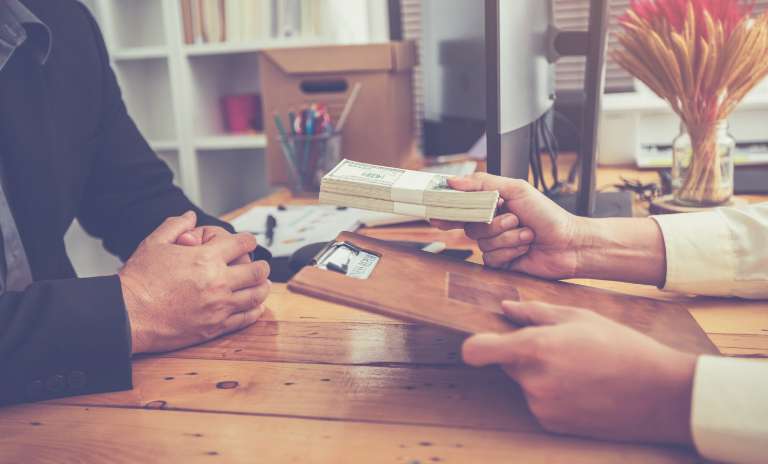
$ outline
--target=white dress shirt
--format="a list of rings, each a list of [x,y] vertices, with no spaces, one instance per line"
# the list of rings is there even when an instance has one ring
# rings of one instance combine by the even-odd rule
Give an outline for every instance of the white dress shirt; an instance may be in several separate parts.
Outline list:
[[[721,208],[711,212],[658,216],[653,217],[660,227],[665,241],[667,268],[665,290],[702,295],[723,296],[736,296],[746,298],[768,298],[768,203],[741,208]],[[762,463],[768,462],[768,362],[712,356],[700,356],[697,363],[692,395],[691,422],[694,443],[701,455],[708,459],[725,462]],[[768,329],[768,303],[766,303],[766,325]]]

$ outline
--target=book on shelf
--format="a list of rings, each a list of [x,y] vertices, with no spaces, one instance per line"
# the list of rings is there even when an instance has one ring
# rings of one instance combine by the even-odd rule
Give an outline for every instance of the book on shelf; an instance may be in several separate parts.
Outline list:
[[[179,0],[184,43],[190,45],[194,44],[227,42],[231,43],[250,42],[271,38],[287,38],[303,36],[318,36],[321,30],[321,0]]]
[[[225,8],[225,0],[199,0],[201,26],[203,41],[207,43],[215,43],[224,42],[226,38],[225,33],[226,27]]]
[[[239,42],[243,40],[243,22],[237,19],[242,17],[243,4],[251,3],[250,1],[236,0],[225,0],[224,8],[225,26],[224,34],[227,41],[232,42]]]

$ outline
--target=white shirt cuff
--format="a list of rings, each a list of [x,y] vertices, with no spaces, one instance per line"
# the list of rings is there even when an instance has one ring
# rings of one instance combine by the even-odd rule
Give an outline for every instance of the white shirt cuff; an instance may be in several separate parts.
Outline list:
[[[696,448],[703,457],[712,460],[726,462],[751,463],[766,462],[766,441],[768,441],[768,363],[761,361],[737,359],[712,356],[700,356],[697,363],[692,396],[691,421],[693,438]]]
[[[718,211],[708,212],[652,216],[661,229],[665,244],[666,262],[667,269],[664,290],[685,293],[712,295],[727,295],[731,293],[735,270],[735,257],[731,232],[726,222]]]

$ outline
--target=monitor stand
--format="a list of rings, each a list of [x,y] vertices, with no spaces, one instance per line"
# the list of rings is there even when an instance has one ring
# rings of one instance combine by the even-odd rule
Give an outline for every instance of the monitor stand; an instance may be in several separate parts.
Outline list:
[[[627,191],[617,191],[615,192],[599,192],[595,193],[595,210],[592,217],[604,218],[607,217],[633,217],[633,192]],[[577,211],[576,203],[577,195],[569,193],[553,196],[552,198],[556,203],[568,211],[574,213]]]
[[[503,176],[512,178],[529,179],[529,162],[531,141],[530,125],[500,135],[494,139],[493,137],[487,139],[488,147],[487,153],[501,152],[505,155],[497,158],[488,157],[487,169],[489,173],[499,173]],[[595,192],[595,211],[591,217],[633,217],[633,192],[625,191],[615,192]],[[577,193],[566,193],[553,196],[553,200],[565,209],[575,214],[577,210]],[[491,147],[493,143],[498,144],[496,148]]]

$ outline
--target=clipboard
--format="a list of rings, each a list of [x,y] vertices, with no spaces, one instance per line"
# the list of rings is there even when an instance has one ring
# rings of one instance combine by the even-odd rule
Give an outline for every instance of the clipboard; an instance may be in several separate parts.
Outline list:
[[[480,265],[411,249],[353,233],[343,232],[316,256],[313,264],[302,269],[287,285],[290,291],[412,322],[420,322],[468,334],[483,332],[507,332],[517,329],[501,312],[501,300],[535,301],[587,308],[648,335],[660,342],[685,352],[718,354],[719,352],[687,310],[680,304],[627,295],[570,283],[548,281],[513,272],[490,269]]]

